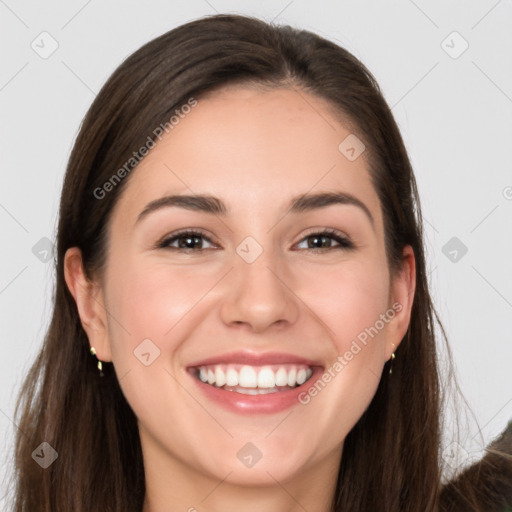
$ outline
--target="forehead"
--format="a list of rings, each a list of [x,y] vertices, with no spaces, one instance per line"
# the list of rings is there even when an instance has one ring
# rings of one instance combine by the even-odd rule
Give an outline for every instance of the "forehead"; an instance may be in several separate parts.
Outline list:
[[[263,213],[288,202],[289,197],[309,192],[333,190],[351,193],[367,204],[377,220],[379,216],[378,200],[370,179],[364,152],[354,160],[349,160],[339,145],[354,136],[346,124],[341,122],[328,102],[303,91],[282,88],[266,90],[244,86],[230,86],[197,99],[197,105],[181,116],[178,122],[155,146],[132,173],[119,205],[132,218],[138,214],[146,202],[166,195],[183,193],[208,194],[219,197],[238,212]]]

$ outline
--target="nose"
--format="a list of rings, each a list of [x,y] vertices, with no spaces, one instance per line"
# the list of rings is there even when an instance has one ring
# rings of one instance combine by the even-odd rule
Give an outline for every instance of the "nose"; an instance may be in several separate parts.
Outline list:
[[[265,250],[256,260],[250,264],[235,254],[234,268],[229,274],[229,282],[225,282],[226,290],[221,308],[222,321],[227,325],[244,325],[253,332],[262,332],[275,325],[293,324],[297,321],[299,310],[298,299],[287,282],[288,272],[281,266],[276,266],[276,261],[269,250]]]

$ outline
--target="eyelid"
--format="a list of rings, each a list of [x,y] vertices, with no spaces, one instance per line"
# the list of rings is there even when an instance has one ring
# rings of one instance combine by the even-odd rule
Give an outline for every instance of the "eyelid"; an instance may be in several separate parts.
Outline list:
[[[309,237],[315,235],[326,235],[330,238],[334,239],[339,245],[331,248],[308,248],[302,250],[317,252],[323,249],[328,250],[340,248],[347,250],[356,248],[355,244],[350,237],[344,232],[333,228],[321,227],[315,227],[310,230],[306,233],[302,235],[299,241],[296,245],[302,242]]]
[[[168,248],[170,241],[177,238],[181,235],[188,234],[194,234],[199,235],[209,242],[215,245],[220,245],[214,240],[215,239],[201,228],[192,228],[185,228],[172,233],[168,234],[163,237],[155,244],[155,248]],[[199,252],[206,249],[195,250],[191,249],[190,252]],[[171,248],[179,250],[185,251],[188,249]]]
[[[311,228],[304,234],[302,236],[301,240],[308,236],[315,234],[330,234],[335,235],[341,238],[344,238],[350,241],[350,237],[344,232],[340,230],[332,228],[318,226],[318,227]]]

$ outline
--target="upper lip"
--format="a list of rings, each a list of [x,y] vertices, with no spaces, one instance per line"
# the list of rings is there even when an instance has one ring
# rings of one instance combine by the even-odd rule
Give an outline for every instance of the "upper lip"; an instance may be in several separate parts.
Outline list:
[[[309,359],[291,354],[279,352],[271,352],[259,353],[247,351],[236,351],[215,356],[195,362],[189,365],[188,368],[227,363],[240,364],[244,364],[252,366],[257,366],[279,364],[300,364],[310,366],[322,366],[319,362]]]

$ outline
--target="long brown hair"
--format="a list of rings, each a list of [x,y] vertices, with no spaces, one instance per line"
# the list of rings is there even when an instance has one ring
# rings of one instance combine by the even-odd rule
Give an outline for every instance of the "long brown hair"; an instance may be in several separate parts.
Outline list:
[[[23,385],[16,409],[19,426],[15,449],[16,488],[14,509],[18,512],[51,511],[97,512],[141,512],[145,491],[144,468],[136,419],[122,392],[112,365],[104,362],[104,377],[99,378],[75,303],[65,284],[63,262],[67,248],[80,247],[87,276],[98,276],[104,267],[110,213],[129,179],[128,175],[100,198],[96,192],[150,139],[156,141],[155,128],[165,124],[175,111],[190,100],[230,84],[248,83],[272,87],[286,87],[327,99],[334,111],[366,145],[370,173],[380,200],[385,222],[386,249],[391,270],[400,268],[403,245],[411,244],[416,258],[416,289],[409,331],[396,352],[391,376],[386,365],[373,401],[345,439],[333,511],[365,511],[374,510],[423,512],[438,510],[441,484],[440,444],[442,400],[436,349],[436,329],[440,326],[429,293],[423,243],[423,231],[416,183],[400,132],[373,76],[359,60],[342,48],[312,33],[287,26],[275,26],[251,17],[218,14],[182,25],[149,42],[125,60],[113,73],[95,99],[83,121],[66,169],[61,199],[57,237],[56,282],[52,320],[42,348]],[[58,459],[45,470],[33,461],[31,453],[44,441],[57,451]]]

